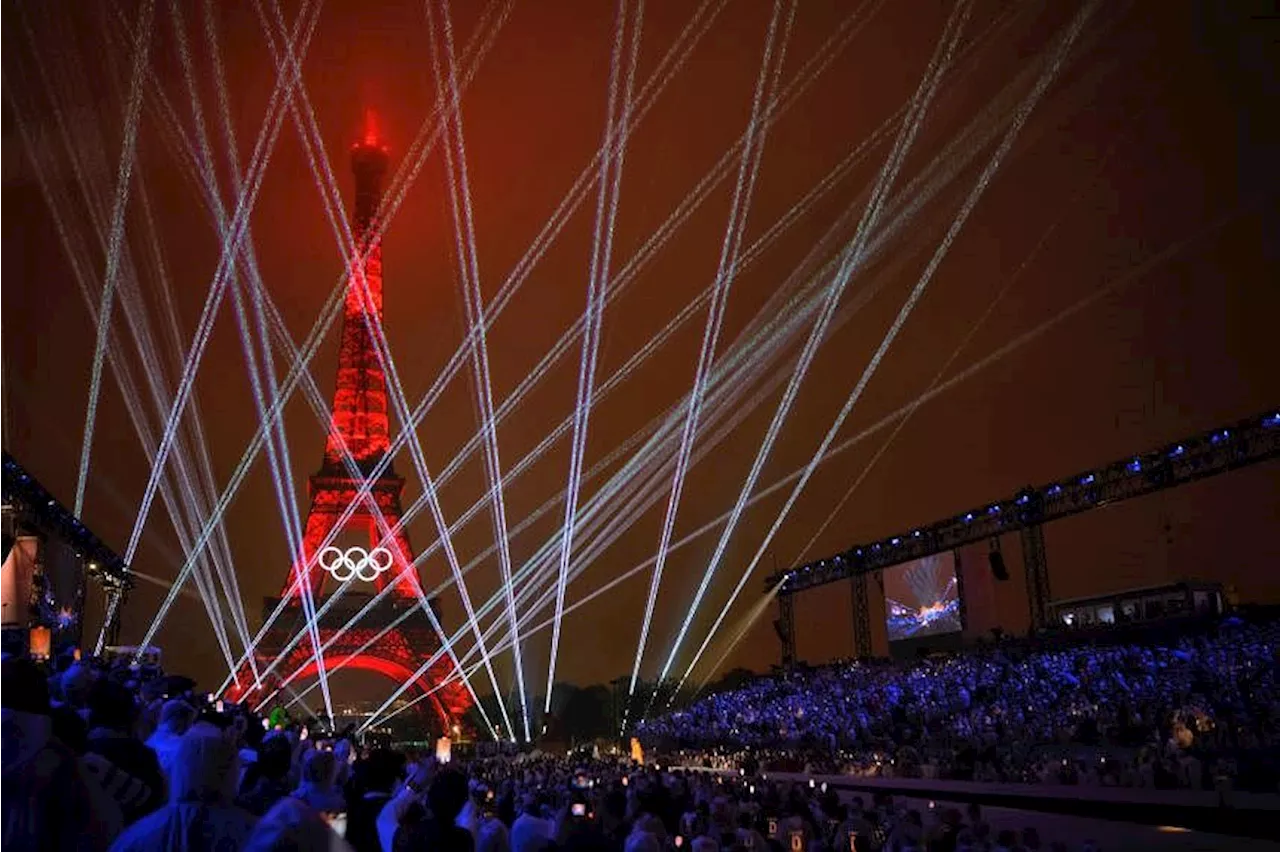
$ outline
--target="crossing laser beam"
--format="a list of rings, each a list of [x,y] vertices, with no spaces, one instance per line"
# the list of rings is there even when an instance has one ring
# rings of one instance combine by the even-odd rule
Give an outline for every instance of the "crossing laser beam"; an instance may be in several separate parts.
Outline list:
[[[877,348],[769,530],[682,678],[686,679],[698,661],[801,493],[886,353],[930,282],[935,272],[1005,158],[1030,114],[1058,73],[1077,37],[1096,7],[1098,0],[1087,0],[1057,41],[1050,60],[1019,107],[1014,119],[976,181],[930,260]]]

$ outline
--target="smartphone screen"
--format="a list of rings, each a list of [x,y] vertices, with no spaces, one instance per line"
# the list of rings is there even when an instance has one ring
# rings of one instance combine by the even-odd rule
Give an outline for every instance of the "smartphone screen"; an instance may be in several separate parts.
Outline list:
[[[775,817],[768,820],[768,831],[770,839],[776,839],[778,835],[778,821]]]
[[[586,816],[586,807],[585,803],[574,803],[572,806],[572,816],[580,818]]]
[[[790,848],[791,852],[803,852],[804,848],[804,841],[802,831],[797,830],[793,830],[789,832]]]
[[[345,833],[347,828],[347,812],[332,814],[326,814],[326,820],[333,831],[340,837],[345,837]]]
[[[675,838],[675,847],[678,849],[682,848],[684,838],[678,834]]]

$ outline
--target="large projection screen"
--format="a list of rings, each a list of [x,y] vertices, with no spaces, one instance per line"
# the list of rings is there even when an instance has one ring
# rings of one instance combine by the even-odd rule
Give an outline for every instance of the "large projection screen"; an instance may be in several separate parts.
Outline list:
[[[957,580],[955,554],[949,551],[895,566],[884,571],[886,626],[888,641],[893,642],[960,632],[963,628],[959,585]]]

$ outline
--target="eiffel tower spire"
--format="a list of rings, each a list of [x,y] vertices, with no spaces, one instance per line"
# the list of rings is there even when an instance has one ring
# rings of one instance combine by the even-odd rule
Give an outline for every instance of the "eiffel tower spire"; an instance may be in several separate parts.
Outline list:
[[[327,439],[321,475],[342,477],[347,472],[341,461],[343,442],[362,471],[366,474],[384,458],[389,448],[386,378],[377,356],[371,330],[383,319],[383,289],[381,244],[376,232],[383,178],[388,164],[388,150],[380,135],[376,114],[368,109],[360,138],[352,147],[352,168],[355,179],[355,195],[352,226],[356,249],[346,291],[331,429]],[[389,466],[386,474],[395,475]]]

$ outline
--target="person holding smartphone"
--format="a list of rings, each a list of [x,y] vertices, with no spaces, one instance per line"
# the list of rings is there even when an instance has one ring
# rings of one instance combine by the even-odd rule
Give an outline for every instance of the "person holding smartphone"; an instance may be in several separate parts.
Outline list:
[[[421,792],[420,776],[411,777],[406,787],[418,806],[409,808],[401,812],[398,822],[394,824],[389,843],[384,840],[384,849],[430,850],[434,852],[474,852],[475,842],[469,832],[457,826],[456,822],[469,798],[468,780],[461,772],[448,766],[435,769],[425,790]],[[379,837],[384,838],[385,815],[390,811],[394,814],[397,799],[392,799],[379,818]]]

